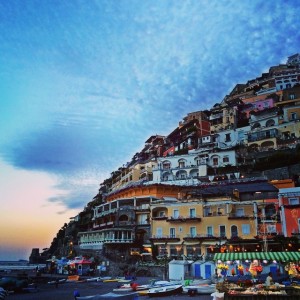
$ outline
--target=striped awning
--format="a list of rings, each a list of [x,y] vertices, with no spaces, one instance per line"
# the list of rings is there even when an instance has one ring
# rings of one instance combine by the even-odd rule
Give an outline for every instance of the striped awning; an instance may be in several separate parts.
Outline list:
[[[216,253],[214,256],[213,260],[217,261],[218,260],[224,261],[245,260],[251,260],[255,259],[262,260],[274,260],[282,262],[296,261],[300,261],[300,252],[239,252],[235,253]]]

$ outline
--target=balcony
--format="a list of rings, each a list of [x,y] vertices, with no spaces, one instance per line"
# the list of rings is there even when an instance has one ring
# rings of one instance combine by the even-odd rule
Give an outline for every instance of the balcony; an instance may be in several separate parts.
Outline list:
[[[152,220],[166,220],[169,218],[166,216],[154,216],[153,215]]]
[[[219,212],[213,211],[215,212],[206,212],[204,213],[204,217],[210,217],[221,216],[225,216],[227,215],[223,212]]]
[[[234,213],[230,213],[228,216],[228,219],[231,220],[235,219],[237,220],[241,219],[239,220],[253,219],[253,216],[247,215],[243,214],[245,215],[242,215]]]
[[[145,212],[150,211],[150,205],[148,204],[146,205],[142,205],[134,207],[134,210],[137,212]]]
[[[178,236],[174,235],[159,236],[155,236],[155,235],[149,238],[149,240],[153,242],[165,242],[163,243],[170,242],[175,242],[180,241],[180,238]]]
[[[185,220],[188,221],[196,221],[200,222],[201,221],[201,217],[197,215],[193,216],[192,215],[185,217]]]
[[[185,217],[181,216],[177,216],[179,217],[171,217],[167,218],[167,220],[165,221],[170,222],[184,222],[186,221]]]
[[[103,242],[107,244],[111,244],[115,243],[120,244],[127,244],[132,243],[134,242],[132,238],[126,238],[120,239],[116,238],[112,238],[106,237],[108,238],[105,238]]]
[[[220,238],[221,237],[217,237],[209,234],[198,234],[194,235],[188,235],[182,239],[185,241],[195,241],[212,240],[219,240]]]

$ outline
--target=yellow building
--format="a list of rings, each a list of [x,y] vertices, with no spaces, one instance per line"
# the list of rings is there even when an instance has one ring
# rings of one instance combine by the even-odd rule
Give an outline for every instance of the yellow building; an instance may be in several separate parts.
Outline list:
[[[202,256],[209,256],[215,252],[226,251],[240,251],[245,250],[245,244],[239,246],[238,240],[252,240],[257,234],[257,220],[254,216],[256,210],[256,202],[250,201],[241,202],[235,197],[229,197],[223,196],[210,199],[198,199],[180,200],[173,198],[155,201],[150,204],[152,236],[150,239],[158,248],[158,255],[162,256],[166,255],[174,258],[178,257],[196,258]],[[255,247],[257,243],[248,244],[249,252],[251,247]]]

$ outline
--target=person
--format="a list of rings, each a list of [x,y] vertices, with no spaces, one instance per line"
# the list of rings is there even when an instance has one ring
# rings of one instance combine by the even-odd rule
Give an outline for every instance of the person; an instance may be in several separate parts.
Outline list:
[[[77,300],[77,297],[80,297],[80,292],[77,290],[75,290],[73,294],[74,295],[74,299]]]
[[[273,273],[269,272],[267,277],[265,283],[266,286],[270,286],[273,281],[272,274]]]

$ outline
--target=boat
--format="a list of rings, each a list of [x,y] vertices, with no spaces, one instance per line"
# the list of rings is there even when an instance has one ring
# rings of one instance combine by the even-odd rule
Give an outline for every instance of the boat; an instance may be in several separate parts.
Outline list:
[[[183,284],[175,284],[173,285],[168,285],[159,287],[151,288],[148,291],[147,295],[150,297],[160,297],[174,295],[182,293],[183,288],[182,285]]]
[[[54,284],[52,285],[64,283],[68,281],[67,279],[55,279],[57,280],[53,280],[46,283],[50,284]]]
[[[133,293],[119,294],[111,292],[110,293],[93,295],[91,296],[76,296],[75,299],[78,300],[95,300],[106,299],[110,299],[114,298],[122,300],[133,300],[137,299],[137,293],[135,292]]]
[[[210,294],[216,292],[216,285],[214,284],[201,284],[199,285],[194,285],[184,286],[183,289],[183,293],[187,293],[189,294],[193,292],[191,291],[195,291],[198,294]]]
[[[113,289],[113,292],[124,292],[135,291],[139,292],[143,291],[145,293],[139,293],[139,295],[145,294],[146,293],[147,294],[149,289],[157,287],[160,287],[173,285],[175,284],[169,281],[159,280],[155,280],[148,284],[140,285],[136,283],[133,282],[128,284],[124,284],[120,286],[117,288]]]
[[[95,277],[91,278],[87,278],[86,281],[86,282],[90,282],[99,281],[101,280],[101,277]]]

